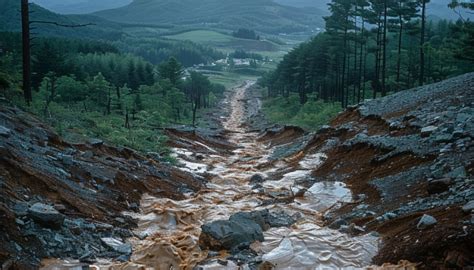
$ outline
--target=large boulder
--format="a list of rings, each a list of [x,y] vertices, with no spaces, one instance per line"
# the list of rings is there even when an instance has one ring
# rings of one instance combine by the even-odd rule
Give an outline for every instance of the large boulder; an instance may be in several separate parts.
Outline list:
[[[65,217],[60,213],[52,206],[41,203],[34,203],[28,210],[28,215],[36,222],[46,227],[55,229],[60,228],[63,223]]]
[[[263,232],[272,227],[287,227],[292,225],[295,221],[293,218],[284,213],[271,213],[267,210],[261,210],[263,211],[247,212],[242,212],[234,214],[227,220],[219,220],[202,226],[202,232],[199,241],[200,246],[205,249],[216,250],[230,250],[240,246],[247,246],[256,241],[264,241]]]
[[[199,241],[200,246],[205,249],[216,250],[229,250],[241,245],[249,245],[256,241],[262,241],[264,240],[262,228],[256,221],[244,218],[232,218],[226,221],[222,220],[216,221],[202,226],[202,232]]]

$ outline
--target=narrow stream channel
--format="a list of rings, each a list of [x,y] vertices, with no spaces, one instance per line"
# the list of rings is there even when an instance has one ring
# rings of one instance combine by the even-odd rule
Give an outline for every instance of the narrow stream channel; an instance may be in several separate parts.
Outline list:
[[[288,204],[277,204],[261,207],[261,202],[270,198],[253,191],[248,179],[257,173],[266,176],[272,172],[288,170],[288,166],[283,160],[268,168],[268,158],[273,149],[257,141],[259,134],[247,131],[242,125],[249,115],[245,108],[246,94],[254,82],[246,82],[243,86],[236,88],[228,103],[231,107],[230,117],[222,124],[230,133],[229,141],[241,147],[230,156],[220,156],[210,146],[205,147],[216,154],[206,155],[200,164],[185,161],[187,156],[196,154],[187,149],[174,149],[177,158],[186,169],[195,173],[207,171],[214,176],[203,190],[182,201],[144,197],[142,205],[142,215],[132,215],[140,220],[138,232],[151,236],[145,240],[135,243],[132,263],[127,264],[123,269],[139,268],[140,266],[153,267],[157,269],[192,269],[200,262],[208,257],[208,253],[199,248],[198,241],[202,225],[217,220],[226,220],[234,213],[267,209],[273,212],[283,212],[287,214],[300,217],[297,223],[289,228],[272,228],[264,233],[265,242],[254,244],[252,248],[262,254],[262,258],[277,269],[312,269],[361,268],[370,265],[372,257],[376,255],[378,239],[370,235],[354,237],[321,226],[321,213],[341,201],[347,202],[351,200],[350,190],[346,188],[343,183],[316,183],[301,197]],[[297,181],[306,177],[323,162],[324,153],[320,153],[303,158],[299,165],[299,169],[284,174],[282,179],[264,182],[265,194],[290,190],[297,192],[300,188]],[[245,269],[230,261],[224,266],[216,258],[203,265],[201,269]],[[266,168],[264,171],[256,168]]]

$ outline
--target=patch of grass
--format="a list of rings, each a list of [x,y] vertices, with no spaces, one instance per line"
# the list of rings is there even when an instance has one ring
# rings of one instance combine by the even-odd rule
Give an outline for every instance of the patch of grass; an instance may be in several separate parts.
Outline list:
[[[341,111],[341,107],[339,103],[325,103],[321,101],[315,101],[312,99],[302,106],[299,102],[299,99],[297,95],[292,95],[288,98],[280,97],[274,98],[270,98],[264,101],[263,106],[263,111],[266,116],[271,122],[286,125],[294,125],[302,127],[309,130],[317,130],[322,126],[326,124]]]

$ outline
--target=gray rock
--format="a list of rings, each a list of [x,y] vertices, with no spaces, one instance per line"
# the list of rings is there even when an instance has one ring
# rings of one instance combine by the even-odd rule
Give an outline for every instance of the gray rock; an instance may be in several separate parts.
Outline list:
[[[21,225],[19,226],[24,226],[25,224],[23,220],[16,218],[15,220],[16,224]]]
[[[42,203],[36,203],[28,209],[28,215],[35,221],[43,226],[56,229],[60,227],[63,223],[65,217],[60,213],[53,207]]]
[[[253,175],[250,179],[250,180],[249,184],[253,185],[258,184],[260,184],[264,182],[265,180],[263,175],[259,174],[257,174]]]
[[[448,191],[453,182],[451,179],[452,178],[442,178],[444,179],[440,179],[429,181],[428,183],[427,190],[429,194],[436,194]]]
[[[425,214],[420,218],[420,219],[417,225],[417,228],[420,229],[425,229],[429,227],[434,226],[436,223],[437,225],[437,220],[433,217],[429,215]]]
[[[127,243],[125,243],[115,238],[105,237],[100,240],[106,245],[111,248],[115,251],[124,254],[131,254],[132,252],[132,248],[131,244]]]
[[[264,241],[263,231],[261,226],[256,221],[244,218],[235,218],[227,221],[223,220],[213,222],[202,226],[202,230],[199,241],[200,247],[213,250],[229,250],[242,244],[250,245],[252,243],[256,241]]]
[[[474,200],[470,201],[462,207],[462,210],[467,213],[472,212],[474,209]]]
[[[91,151],[84,151],[86,152],[82,153],[82,157],[88,159],[92,158],[94,155],[95,154]]]
[[[453,140],[454,139],[452,134],[439,134],[441,135],[437,135],[434,140],[437,143],[449,142]]]
[[[28,213],[28,205],[27,203],[18,201],[13,205],[12,209],[16,216],[26,216]]]
[[[9,137],[11,133],[11,130],[1,125],[0,126],[0,136]]]
[[[456,118],[456,121],[462,123],[464,123],[470,120],[473,117],[469,114],[465,113],[459,113]]]
[[[95,146],[93,147],[98,147],[103,145],[104,143],[104,141],[100,139],[90,139],[89,141],[90,145]]]
[[[339,218],[337,219],[331,223],[328,227],[332,229],[336,230],[342,227],[343,226],[348,226],[348,222],[346,220]]]
[[[461,166],[456,168],[450,172],[444,175],[445,177],[456,178],[460,178],[458,177],[465,178],[466,176],[466,171],[464,166]]]
[[[247,212],[242,212],[232,215],[229,220],[222,220],[213,222],[202,226],[202,231],[199,242],[201,247],[213,250],[220,250],[225,249],[230,250],[239,247],[247,248],[252,243],[256,241],[263,241],[263,231],[264,231],[272,227],[288,227],[295,223],[295,219],[288,215],[282,212],[275,213],[271,213],[267,210],[261,210],[263,211]]]
[[[431,134],[437,130],[438,130],[438,127],[434,126],[430,125],[432,126],[428,126],[421,129],[421,136],[423,137],[427,137],[431,135]]]
[[[72,156],[70,155],[64,155],[60,158],[62,158],[62,161],[64,165],[71,166],[74,164],[74,160]]]

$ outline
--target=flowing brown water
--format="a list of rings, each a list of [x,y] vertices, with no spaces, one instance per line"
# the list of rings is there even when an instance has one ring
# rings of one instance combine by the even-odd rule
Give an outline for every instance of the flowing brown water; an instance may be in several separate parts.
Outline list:
[[[188,149],[174,149],[175,155],[183,168],[194,173],[208,172],[212,177],[206,187],[197,194],[189,194],[187,199],[181,201],[143,196],[141,213],[125,213],[139,220],[137,233],[148,237],[144,240],[133,238],[129,240],[133,245],[134,251],[130,263],[102,266],[117,269],[192,269],[206,259],[206,264],[201,264],[203,269],[246,269],[246,266],[238,266],[229,260],[226,267],[218,263],[216,258],[208,259],[208,252],[200,249],[198,241],[202,225],[217,220],[228,219],[233,213],[267,209],[271,211],[281,211],[299,218],[298,222],[289,228],[272,228],[264,233],[265,239],[264,243],[254,243],[251,247],[262,256],[263,261],[270,263],[277,269],[355,269],[369,266],[372,258],[377,252],[378,238],[370,235],[353,237],[322,226],[322,215],[325,210],[341,202],[351,201],[352,197],[350,191],[341,183],[317,183],[309,189],[304,196],[288,203],[260,206],[263,201],[272,197],[252,191],[248,178],[257,173],[265,176],[283,171],[281,179],[263,182],[265,194],[276,192],[296,192],[304,187],[297,185],[298,180],[305,178],[324,161],[325,154],[319,153],[305,156],[296,168],[292,167],[283,160],[275,163],[270,163],[268,158],[274,149],[257,141],[259,134],[247,131],[243,124],[247,118],[249,113],[246,107],[247,97],[246,92],[252,87],[253,82],[246,82],[243,86],[235,88],[227,103],[231,108],[230,116],[223,123],[224,128],[229,131],[229,140],[240,147],[230,155],[221,155],[211,147],[206,145],[207,154],[200,154],[205,157],[198,162],[191,159],[196,153]],[[260,108],[252,108],[255,112]],[[226,255],[223,251],[221,259]]]

